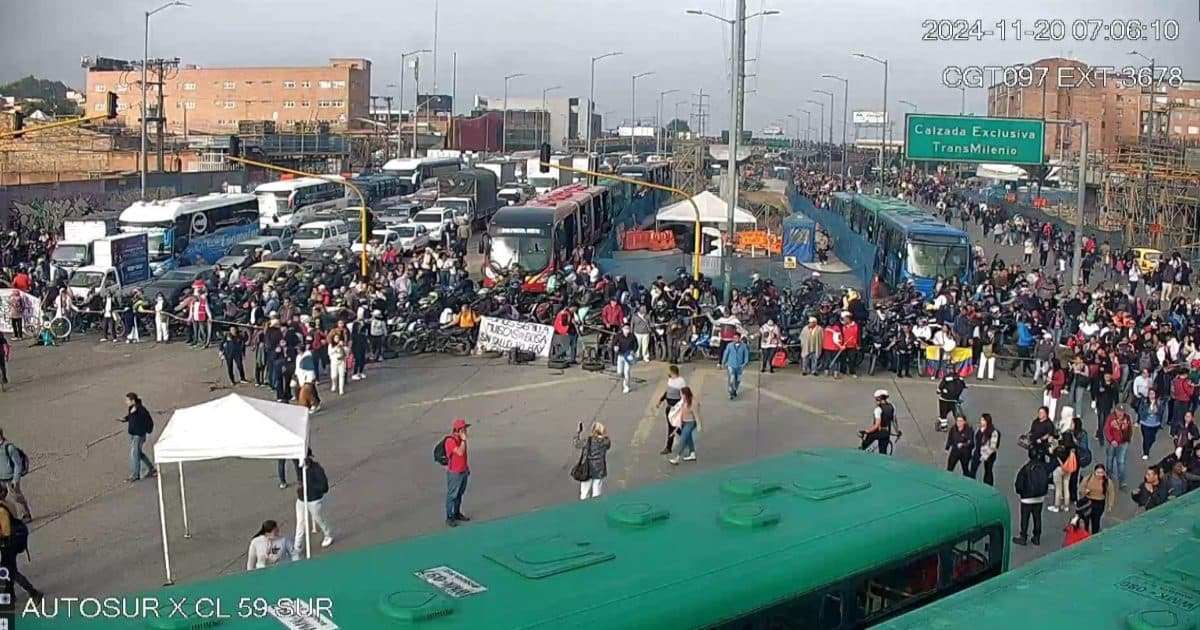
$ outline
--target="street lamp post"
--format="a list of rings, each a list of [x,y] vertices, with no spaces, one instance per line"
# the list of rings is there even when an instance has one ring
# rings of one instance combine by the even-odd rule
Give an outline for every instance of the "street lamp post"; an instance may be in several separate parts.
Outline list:
[[[666,95],[676,93],[677,89],[660,91],[657,105],[656,116],[656,127],[655,134],[658,139],[656,149],[656,153],[660,155],[664,153],[665,149],[665,140],[661,120],[662,116],[663,100]]]
[[[502,132],[502,153],[507,154],[507,143],[508,129],[507,125],[508,103],[508,93],[509,81],[512,79],[527,76],[523,73],[515,73],[504,77],[504,92]]]
[[[812,99],[808,99],[807,102],[816,105],[820,108],[820,120],[819,125],[817,128],[818,134],[817,132],[818,142],[819,142],[823,135],[825,106],[823,102]]]
[[[958,88],[961,92],[960,115],[966,115],[966,106],[967,90],[965,86],[958,86]]]
[[[830,144],[827,161],[827,176],[832,176],[832,149],[834,145],[833,131],[834,115],[834,95],[832,92],[823,90],[814,90],[814,92],[829,96],[830,100],[829,133],[829,140]]]
[[[885,177],[884,166],[887,131],[889,124],[887,116],[887,94],[888,86],[889,64],[888,60],[861,53],[852,53],[852,56],[873,61],[882,65],[884,70],[883,91],[883,125],[881,128],[881,139],[879,156],[880,182],[881,190],[886,194],[887,181]]]
[[[1156,90],[1154,85],[1150,85],[1148,104],[1149,109],[1148,114],[1148,135],[1151,140],[1156,134],[1157,121],[1155,119],[1155,104]],[[1137,56],[1145,60],[1149,63],[1149,74],[1152,81],[1156,80],[1155,73],[1156,59],[1148,56],[1136,50],[1131,50],[1127,55]]]
[[[727,170],[729,194],[727,213],[727,235],[731,244],[735,233],[735,211],[737,206],[739,178],[737,163],[738,145],[740,141],[743,113],[742,109],[745,95],[745,22],[752,18],[780,14],[778,10],[766,10],[746,15],[746,0],[736,0],[734,19],[730,19],[700,10],[686,10],[688,14],[706,16],[720,21],[730,26],[732,30],[731,65],[731,120],[728,146],[729,154]],[[732,296],[732,266],[729,262],[729,255],[724,255],[722,259],[724,281],[723,300],[725,304],[729,304]]]
[[[630,131],[630,153],[636,153],[636,139],[635,132],[637,127],[636,108],[636,81],[640,78],[655,75],[654,70],[632,75],[631,86],[631,108]]]
[[[593,149],[593,123],[594,101],[595,66],[597,61],[607,58],[622,55],[623,53],[619,51],[615,51],[596,56],[591,58],[589,81],[589,87],[586,122],[586,141],[589,164],[590,169],[591,159]]]
[[[805,139],[806,151],[810,150],[811,144],[812,114],[811,110],[800,108],[796,111],[804,112],[807,116],[807,121],[805,129]]]
[[[181,0],[174,0],[144,13],[144,48],[141,71],[141,113],[140,136],[140,197],[143,202],[146,198],[146,182],[148,167],[147,110],[147,69],[149,57],[149,24],[151,16],[169,8],[176,6],[186,7],[191,5]],[[157,119],[163,115],[160,106],[155,113]],[[163,80],[160,75],[159,80]]]
[[[428,49],[420,49],[401,54],[401,68],[399,84],[399,99],[397,129],[397,150],[399,155],[400,139],[402,137],[401,126],[403,117],[404,99],[404,83],[405,69],[407,65],[407,58],[412,56],[432,52]],[[411,120],[414,130],[414,144],[411,153],[415,157],[415,135],[416,121],[415,110]]]
[[[827,74],[823,74],[821,77],[839,81],[843,84],[844,89],[843,98],[842,161],[842,170],[843,178],[848,179],[849,175],[848,168],[848,163],[847,128],[849,116],[848,115],[848,80],[837,75]]]
[[[543,89],[542,100],[542,116],[545,116],[548,122],[549,118],[547,108],[547,94],[552,91],[562,89],[563,86],[559,85],[554,86]],[[538,145],[540,151],[540,146],[545,142],[544,131],[550,125],[543,125],[539,120],[539,140]]]
[[[690,105],[692,103],[688,100],[677,100],[674,105],[674,113],[673,122],[680,121],[679,110],[680,105],[686,104]],[[678,126],[676,126],[672,135],[673,140],[672,145],[672,154],[676,145],[674,140],[679,134]]]

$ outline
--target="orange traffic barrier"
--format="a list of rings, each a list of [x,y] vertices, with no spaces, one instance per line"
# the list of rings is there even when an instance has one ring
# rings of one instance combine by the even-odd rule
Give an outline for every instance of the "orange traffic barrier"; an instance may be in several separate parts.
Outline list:
[[[649,249],[650,238],[652,233],[651,231],[637,230],[626,230],[623,249],[627,251],[644,250]]]
[[[651,230],[628,230],[624,231],[622,249],[626,251],[646,250],[655,251],[668,251],[676,248],[674,233],[668,230],[659,232]]]
[[[676,246],[673,232],[669,231],[662,231],[660,232],[651,232],[649,249],[653,251],[669,251],[675,249]]]
[[[740,250],[749,250],[758,249],[765,250],[770,253],[781,253],[782,249],[782,238],[764,231],[750,230],[737,233],[736,238],[736,248]]]

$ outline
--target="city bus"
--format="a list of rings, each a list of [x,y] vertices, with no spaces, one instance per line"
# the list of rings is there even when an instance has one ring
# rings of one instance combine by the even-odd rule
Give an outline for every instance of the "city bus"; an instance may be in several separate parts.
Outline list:
[[[627,200],[626,187],[621,183],[612,181],[595,185],[580,183],[558,188],[520,205],[501,208],[493,216],[488,228],[489,240],[482,271],[485,286],[494,286],[503,274],[516,263],[524,274],[522,285],[526,291],[544,292],[551,273],[572,261],[581,248],[597,244],[610,230],[612,218],[621,213]]]
[[[376,174],[354,177],[347,181],[362,191],[368,207],[374,207],[378,205],[388,205],[399,202],[398,198],[405,194],[406,190],[403,180],[391,174]],[[356,193],[348,187],[345,187],[345,196],[348,206],[361,207],[360,201]]]
[[[346,207],[347,188],[340,182],[342,178],[331,175],[332,181],[316,178],[295,178],[285,174],[282,179],[257,186],[254,192],[258,202],[258,221],[263,228],[291,227],[296,228],[305,223],[312,221],[316,213],[336,210]]]
[[[971,283],[974,266],[969,235],[922,210],[899,200],[879,196],[838,192],[832,195],[830,206],[844,221],[849,230],[861,237],[874,252],[872,275],[879,275],[886,285],[893,288],[909,282],[925,296],[932,297],[937,277],[956,278],[965,286]]]
[[[662,186],[672,186],[672,178],[671,163],[666,161],[621,165],[616,170],[616,174],[623,177],[634,179]]]
[[[146,232],[148,236],[150,265],[155,274],[180,266],[212,263],[226,254],[231,245],[257,235],[259,231],[259,205],[254,195],[239,193],[214,193],[201,196],[186,196],[163,200],[135,202],[119,214],[118,225],[122,232]]]
[[[967,628],[971,630],[1008,630],[1012,628],[1084,628],[1088,630],[1175,629],[1195,628],[1200,611],[1200,492],[1193,491],[1071,546],[1024,565],[1008,573],[878,627],[884,630],[926,630],[932,628]]]
[[[1002,492],[977,481],[913,462],[849,449],[796,451],[721,469],[700,472],[582,502],[578,501],[400,541],[139,594],[136,601],[192,601],[201,596],[224,602],[229,617],[211,626],[236,630],[263,630],[283,627],[364,629],[393,628],[516,630],[578,628],[592,630],[801,628],[809,630],[864,628],[967,588],[1007,569],[1010,509]],[[86,619],[64,615],[44,620],[28,615],[19,618],[22,630],[83,629],[132,629],[163,627],[136,616]],[[261,602],[263,613],[237,615],[238,602]]]
[[[459,171],[462,167],[461,159],[457,157],[439,157],[435,158],[391,159],[381,168],[384,172],[400,179],[408,188],[404,194],[416,191],[424,181]]]

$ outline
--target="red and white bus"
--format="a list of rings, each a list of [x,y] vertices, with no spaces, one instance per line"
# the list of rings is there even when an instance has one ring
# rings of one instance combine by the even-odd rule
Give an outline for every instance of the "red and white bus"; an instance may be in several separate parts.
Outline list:
[[[595,185],[581,183],[555,189],[520,205],[501,208],[492,218],[488,228],[489,244],[483,266],[483,281],[486,286],[494,286],[501,275],[516,263],[525,275],[522,282],[523,290],[544,293],[549,276],[564,265],[571,263],[582,248],[599,242],[604,236],[612,218],[621,211],[626,198],[624,185],[614,182]]]

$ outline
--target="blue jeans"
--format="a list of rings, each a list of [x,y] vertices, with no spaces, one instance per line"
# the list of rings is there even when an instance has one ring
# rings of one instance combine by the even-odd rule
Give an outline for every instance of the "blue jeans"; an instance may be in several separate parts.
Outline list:
[[[447,471],[446,516],[447,520],[453,520],[461,514],[461,505],[463,496],[467,487],[469,475],[469,471],[463,472],[453,472]]]
[[[683,422],[681,428],[679,455],[684,456],[695,453],[694,434],[696,422]]]
[[[623,388],[627,391],[632,388],[632,366],[636,363],[636,359],[631,352],[630,354],[619,354],[617,358],[617,365],[616,363],[617,374],[622,377]]]
[[[742,367],[727,367],[729,392],[731,396],[736,396],[740,387],[743,369]]]
[[[146,436],[142,435],[130,435],[131,475],[132,479],[141,479],[141,464],[144,462],[150,471],[154,471],[154,466],[150,459],[145,455],[142,449],[145,442]]]
[[[277,459],[277,476],[280,484],[283,485],[287,484],[286,473],[286,459]],[[299,460],[292,460],[296,474],[296,478],[298,483],[302,481],[302,475]]]
[[[816,374],[819,367],[820,352],[816,351],[802,357],[801,362],[803,374]]]
[[[1128,447],[1128,442],[1114,447],[1110,443],[1106,451],[1106,466],[1110,478],[1115,479],[1119,485],[1124,485],[1126,480],[1126,458]]]

